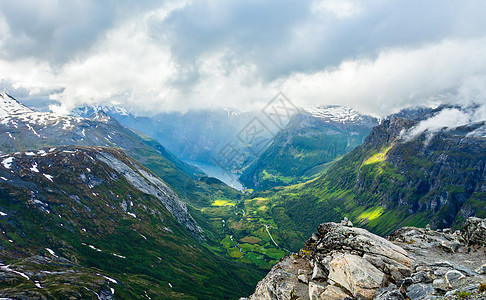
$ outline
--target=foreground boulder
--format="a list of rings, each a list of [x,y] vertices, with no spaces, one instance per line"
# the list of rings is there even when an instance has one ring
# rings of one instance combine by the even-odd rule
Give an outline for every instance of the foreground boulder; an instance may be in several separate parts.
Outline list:
[[[471,245],[486,246],[486,219],[482,219],[473,217],[470,217],[466,222],[463,229],[462,237],[467,245]]]
[[[249,299],[298,299],[325,299],[362,298],[371,299],[378,290],[412,274],[412,259],[404,249],[383,238],[373,234],[364,229],[347,226],[347,223],[325,223],[318,226],[318,234],[314,234],[306,243],[304,248],[299,254],[295,254],[282,259],[258,285],[255,293]]]
[[[462,231],[440,230],[436,231],[428,229],[405,227],[398,230],[387,239],[375,235],[364,229],[352,227],[351,222],[331,223],[324,223],[318,226],[318,233],[313,234],[299,253],[287,256],[280,260],[257,286],[255,292],[249,299],[404,299],[464,299],[469,296],[473,299],[486,299],[482,292],[486,287],[486,276],[486,260],[484,227],[486,220],[471,218],[466,223]]]

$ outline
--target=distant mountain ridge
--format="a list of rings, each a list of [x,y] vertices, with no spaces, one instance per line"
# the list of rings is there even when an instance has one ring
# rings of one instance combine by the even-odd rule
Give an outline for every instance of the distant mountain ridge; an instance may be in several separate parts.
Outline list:
[[[197,161],[209,164],[215,164],[214,159],[221,155],[218,153],[223,149],[226,144],[236,139],[237,134],[247,125],[256,114],[255,112],[243,113],[226,109],[212,110],[190,111],[183,113],[176,112],[168,113],[162,113],[152,116],[137,116],[120,107],[113,106],[91,105],[77,108],[73,110],[73,115],[84,116],[88,116],[98,111],[102,110],[117,120],[122,124],[128,127],[144,133],[156,140],[179,158],[185,160]],[[243,147],[245,146],[234,143],[243,152],[251,159],[253,154]]]
[[[166,146],[180,158],[215,165],[221,157],[226,146],[231,144],[245,159],[237,162],[238,168],[231,168],[232,172],[242,172],[241,181],[246,187],[260,190],[280,185],[287,185],[298,182],[304,175],[308,178],[320,172],[330,162],[361,144],[371,128],[378,124],[378,120],[369,116],[365,116],[350,108],[335,105],[315,107],[303,107],[298,117],[294,116],[291,122],[274,137],[269,132],[267,138],[273,139],[273,143],[262,153],[252,153],[249,148],[238,141],[237,136],[250,122],[257,112],[243,113],[228,110],[202,111],[182,113],[168,113],[147,117],[134,116],[121,107],[107,107],[100,105],[92,105],[74,109],[74,115],[87,116],[102,110],[126,126],[133,128],[150,136]],[[261,115],[261,122],[265,121],[265,116]],[[230,166],[221,165],[223,169]],[[326,148],[318,151],[318,147]],[[327,133],[320,133],[323,129]]]
[[[345,154],[361,144],[374,126],[378,125],[378,119],[363,115],[352,109],[340,106],[323,106],[321,107],[304,107],[301,112],[293,116],[288,125],[275,136],[271,144],[257,159],[244,170],[240,180],[247,187],[260,190],[278,186],[293,184],[307,180],[318,174],[337,158]]]
[[[6,116],[12,114],[28,114],[33,112],[33,111],[22,104],[6,93],[2,92],[0,95],[1,100],[0,105],[0,117]]]
[[[329,105],[327,106],[303,107],[302,109],[304,112],[309,114],[313,117],[320,119],[324,122],[328,123],[335,122],[333,123],[352,124],[367,124],[376,122],[373,117],[368,116],[361,114],[357,111],[352,108],[343,106],[335,105]]]

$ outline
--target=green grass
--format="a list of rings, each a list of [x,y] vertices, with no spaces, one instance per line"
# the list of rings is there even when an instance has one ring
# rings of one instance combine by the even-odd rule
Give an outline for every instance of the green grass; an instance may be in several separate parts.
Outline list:
[[[383,214],[384,210],[384,208],[382,207],[373,207],[369,209],[368,209],[359,215],[357,219],[360,221],[371,221],[377,218]]]
[[[235,203],[230,202],[230,200],[226,200],[218,199],[220,200],[216,200],[211,204],[214,206],[235,206]]]
[[[386,157],[387,152],[394,146],[392,145],[390,145],[390,146],[384,149],[380,152],[375,154],[364,161],[363,164],[364,165],[372,164],[384,161]]]
[[[237,242],[232,240],[231,239],[229,235],[226,235],[224,239],[220,242],[223,247],[226,248],[231,248],[236,246],[237,244]]]
[[[242,242],[252,244],[257,244],[261,242],[263,240],[259,238],[254,236],[246,236],[243,238],[239,240]]]
[[[281,239],[278,227],[272,216],[271,209],[271,201],[268,197],[257,197],[241,200],[233,206],[222,205],[202,208],[199,212],[215,220],[212,223],[212,232],[220,230],[225,234],[220,235],[220,246],[225,249],[226,253],[232,258],[259,268],[271,268],[271,261],[274,262],[284,256],[286,252],[282,249],[278,248],[273,244],[264,226],[272,226],[270,230],[274,238],[278,241]],[[229,237],[234,235],[234,241]],[[221,220],[225,220],[225,227]],[[238,246],[236,241],[241,242]],[[219,204],[225,204],[223,201]],[[256,261],[260,259],[263,261]]]
[[[237,259],[242,257],[244,254],[240,252],[241,251],[237,248],[229,248],[228,251],[229,255],[233,258],[237,258]]]

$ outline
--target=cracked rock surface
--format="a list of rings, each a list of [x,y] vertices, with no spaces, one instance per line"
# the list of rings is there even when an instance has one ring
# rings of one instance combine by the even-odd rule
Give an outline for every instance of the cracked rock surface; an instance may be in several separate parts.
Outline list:
[[[409,227],[400,228],[386,239],[371,233],[364,229],[354,227],[346,220],[340,223],[323,223],[318,226],[318,233],[313,234],[299,253],[284,257],[276,264],[263,280],[259,282],[254,293],[247,299],[364,299],[486,299],[486,252],[485,243],[486,232],[485,219],[471,218],[466,221],[462,230],[453,232],[449,229],[437,230]]]

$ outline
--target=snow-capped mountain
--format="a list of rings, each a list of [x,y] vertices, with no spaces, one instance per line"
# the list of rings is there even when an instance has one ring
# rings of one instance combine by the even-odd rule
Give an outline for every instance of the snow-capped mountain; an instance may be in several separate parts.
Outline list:
[[[34,150],[42,148],[72,145],[97,146],[111,147],[123,149],[126,153],[143,164],[150,164],[152,170],[161,178],[180,193],[185,193],[182,185],[190,183],[195,178],[204,175],[200,170],[181,161],[157,142],[147,137],[143,138],[121,125],[113,118],[101,111],[97,112],[89,118],[61,115],[48,112],[36,112],[24,106],[10,96],[3,94],[0,100],[0,108],[3,113],[0,117],[0,153],[7,153]],[[157,160],[155,165],[153,159]]]
[[[135,129],[155,139],[178,157],[184,160],[193,161],[210,165],[221,156],[220,152],[230,143],[246,156],[252,159],[252,153],[248,151],[245,146],[238,142],[237,136],[239,132],[243,130],[259,112],[248,112],[244,113],[229,109],[190,111],[186,113],[174,112],[162,113],[152,116],[136,116],[125,109],[117,106],[90,105],[73,109],[72,114],[76,116],[88,117],[101,110],[125,126]]]
[[[100,110],[95,111],[90,118],[78,116],[62,115],[50,112],[37,112],[25,106],[6,93],[0,95],[0,132],[6,132],[0,138],[0,149],[4,152],[10,152],[36,149],[43,147],[66,145],[91,145],[113,147],[117,147],[127,149],[133,148],[134,139],[137,140],[136,144],[143,143],[139,137],[129,130],[122,126],[115,120]]]
[[[2,151],[8,151],[20,146],[19,143],[23,144],[22,148],[30,148],[29,143],[25,143],[25,139],[29,140],[36,139],[46,140],[51,139],[54,135],[69,136],[73,143],[77,140],[82,140],[86,137],[84,132],[81,128],[78,135],[71,133],[75,128],[80,127],[81,124],[86,123],[85,119],[77,117],[59,115],[48,112],[37,112],[25,106],[6,93],[0,93],[0,130],[7,133],[7,139],[4,137],[0,138],[1,147]],[[24,138],[16,142],[17,136]],[[107,122],[108,118],[103,121]]]
[[[335,105],[330,105],[328,106],[313,106],[303,107],[302,111],[309,113],[312,117],[320,119],[324,122],[327,123],[333,122],[345,124],[356,123],[369,122],[370,117],[361,114],[353,108]]]
[[[109,115],[126,116],[132,116],[132,114],[126,109],[122,107],[117,106],[113,106],[99,105],[93,104],[95,105],[87,105],[80,107],[75,108],[71,113],[76,116],[84,117],[88,117],[101,111]]]
[[[259,157],[249,150],[248,146],[243,144],[237,139],[238,135],[250,125],[253,118],[257,118],[268,126],[271,122],[263,112],[256,111],[245,113],[240,113],[229,109],[209,111],[191,111],[185,114],[177,113],[166,113],[148,117],[136,116],[119,107],[107,107],[100,105],[92,105],[76,109],[73,113],[78,116],[89,116],[101,110],[127,127],[134,128],[156,139],[180,158],[212,165],[221,157],[222,150],[229,145],[235,148],[246,160],[231,165],[233,171],[240,171],[246,169],[243,178],[248,187],[253,187],[254,174],[251,174],[252,180],[246,178],[251,169],[244,168],[253,163],[261,164],[265,161],[277,159],[276,157]],[[373,126],[378,124],[377,119],[360,113],[352,108],[335,105],[327,106],[303,107],[300,111],[282,131],[275,136],[271,134],[265,137],[269,142],[274,139],[273,145],[274,149],[268,151],[281,153],[283,149],[287,149],[295,138],[297,143],[289,149],[294,157],[289,159],[286,155],[284,160],[275,164],[283,166],[294,163],[300,166],[298,171],[294,168],[289,169],[292,174],[283,176],[301,176],[313,166],[328,162],[360,145]],[[283,135],[285,139],[281,141],[277,138]],[[276,179],[276,184],[284,184]]]
[[[11,114],[15,115],[22,114],[27,114],[33,112],[33,111],[20,103],[12,97],[6,93],[2,92],[1,94],[0,92],[0,117],[3,117]]]

